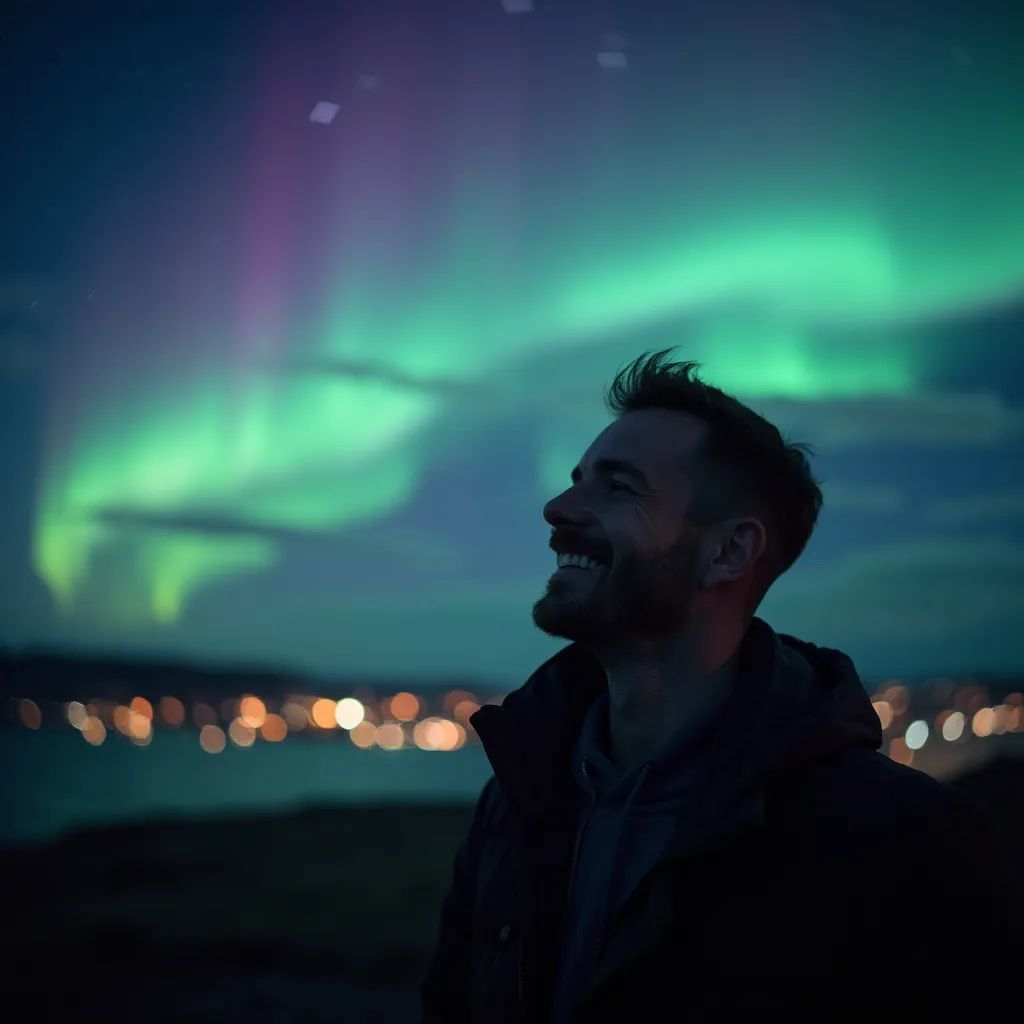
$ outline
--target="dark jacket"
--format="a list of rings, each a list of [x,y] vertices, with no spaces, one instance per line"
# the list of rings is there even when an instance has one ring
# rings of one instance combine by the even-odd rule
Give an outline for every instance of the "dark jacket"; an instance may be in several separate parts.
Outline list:
[[[562,649],[498,706],[485,705],[471,719],[493,767],[455,861],[453,878],[443,903],[438,941],[421,990],[424,1022],[551,1023],[645,1020],[657,1007],[661,1020],[715,1022],[762,1018],[808,1024],[852,1012],[940,1020],[957,1005],[979,1011],[979,978],[1010,964],[1019,948],[1017,894],[989,821],[977,805],[921,772],[881,755],[881,724],[848,656],[776,632],[755,616],[741,646],[735,687],[707,720],[676,736],[643,765],[621,777],[608,758],[608,691],[602,666],[577,643]]]

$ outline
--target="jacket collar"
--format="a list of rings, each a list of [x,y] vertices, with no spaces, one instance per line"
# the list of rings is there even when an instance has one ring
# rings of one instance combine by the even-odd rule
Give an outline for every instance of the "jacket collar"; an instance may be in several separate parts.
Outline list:
[[[767,623],[755,616],[743,639],[737,665],[737,684],[720,713],[697,745],[719,747],[715,757],[724,775],[750,789],[760,788],[776,776],[850,746],[881,747],[881,726],[850,658],[842,652],[775,633]],[[561,813],[578,792],[569,764],[589,708],[608,689],[604,669],[594,656],[574,642],[543,663],[519,689],[508,694],[500,706],[486,704],[469,719],[482,743],[503,794],[517,816],[527,821]]]

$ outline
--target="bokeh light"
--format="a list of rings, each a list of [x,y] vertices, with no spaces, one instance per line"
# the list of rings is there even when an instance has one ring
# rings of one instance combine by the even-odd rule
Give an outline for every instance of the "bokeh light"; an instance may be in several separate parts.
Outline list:
[[[72,701],[68,703],[66,711],[69,723],[76,729],[82,729],[85,723],[90,716],[85,706],[77,701]]]
[[[236,718],[229,724],[228,733],[230,738],[237,746],[245,748],[252,746],[255,741],[256,730],[240,718]]]
[[[393,717],[400,722],[405,722],[413,720],[419,712],[419,702],[414,694],[405,691],[395,694],[390,700],[390,710]]]
[[[905,742],[907,747],[911,750],[918,750],[922,748],[927,741],[929,734],[929,725],[923,720],[918,719],[910,723],[907,728],[905,734]]]
[[[444,739],[444,732],[438,720],[434,717],[429,717],[415,724],[413,731],[413,739],[416,746],[424,750],[438,750]]]
[[[280,715],[271,713],[267,715],[259,730],[261,737],[268,742],[281,742],[286,738],[288,731],[288,726],[284,718]]]
[[[296,701],[287,701],[282,705],[281,714],[287,724],[289,730],[295,732],[303,730],[308,726],[310,720],[308,712],[304,706]]]
[[[941,726],[943,739],[949,742],[955,742],[963,736],[966,722],[965,716],[959,711],[952,711],[943,721]]]
[[[469,724],[469,719],[479,710],[481,705],[472,699],[464,699],[454,706],[453,717],[467,727]]]
[[[314,701],[310,713],[311,721],[321,729],[328,730],[336,728],[337,724],[336,715],[336,705],[334,701],[328,698],[320,698]]]
[[[351,730],[364,720],[365,712],[363,704],[358,699],[347,697],[340,700],[337,705],[335,716],[337,723],[342,729]]]
[[[106,737],[106,729],[102,721],[96,717],[88,716],[81,727],[81,732],[85,740],[90,744],[94,746],[98,746],[102,744]]]
[[[1008,730],[1010,722],[1010,707],[1004,703],[993,707],[993,714],[994,718],[992,731],[994,735],[1004,735]]]
[[[903,714],[908,710],[910,702],[910,693],[908,688],[904,684],[894,682],[882,692],[882,699],[888,702],[895,717]]]
[[[375,745],[377,729],[376,725],[368,720],[364,720],[351,729],[348,734],[353,744],[362,749],[368,749]]]
[[[19,703],[19,716],[24,726],[30,729],[39,730],[42,720],[42,716],[40,708],[36,702],[28,698],[24,698]]]
[[[240,700],[238,717],[241,719],[242,723],[252,729],[258,729],[265,723],[267,712],[265,704],[259,697],[252,695],[246,695]]]
[[[872,706],[879,718],[880,724],[883,731],[888,729],[891,725],[893,721],[893,709],[891,704],[886,700],[873,701]]]
[[[380,725],[376,731],[375,741],[381,749],[392,751],[401,749],[405,744],[405,736],[401,724],[389,721]]]
[[[226,744],[226,738],[222,729],[215,725],[208,724],[201,727],[199,741],[202,749],[208,753],[214,754],[222,752],[225,748]]]
[[[460,724],[440,716],[432,716],[417,723],[413,731],[413,738],[416,745],[423,750],[446,751],[452,751],[460,748],[465,743],[467,734],[465,728]]]
[[[117,705],[114,709],[112,715],[113,723],[117,731],[126,736],[130,736],[130,730],[129,725],[132,712],[129,707],[122,705]]]
[[[164,696],[160,698],[159,707],[159,711],[160,717],[165,724],[171,727],[179,727],[185,722],[185,708],[183,702],[172,696]]]
[[[896,737],[892,739],[889,748],[889,757],[894,761],[904,765],[911,766],[914,759],[914,751],[910,749],[904,739],[900,737]]]
[[[985,738],[992,735],[995,722],[995,715],[993,709],[989,707],[982,707],[974,714],[971,725],[972,731],[974,735],[980,738]]]
[[[140,712],[130,709],[128,713],[126,732],[130,739],[138,745],[147,746],[152,738],[152,723],[151,718]]]
[[[218,719],[216,711],[208,704],[201,702],[197,702],[192,709],[192,717],[195,724],[201,728],[207,725],[218,725]]]
[[[132,697],[129,707],[134,714],[144,717],[151,722],[154,714],[151,702],[145,698],[140,696]]]
[[[473,692],[463,689],[453,689],[445,694],[442,703],[442,710],[448,714],[454,714],[457,707],[464,702],[468,701],[474,703],[478,702],[476,696]]]

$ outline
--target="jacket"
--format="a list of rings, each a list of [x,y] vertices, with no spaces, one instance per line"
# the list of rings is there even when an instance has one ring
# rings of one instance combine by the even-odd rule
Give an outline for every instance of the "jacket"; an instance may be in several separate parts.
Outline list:
[[[842,1013],[900,1014],[903,1019],[942,1019],[958,1005],[977,1012],[977,978],[1013,964],[1020,950],[1020,895],[992,825],[979,806],[934,779],[881,754],[881,725],[849,656],[779,633],[755,616],[740,646],[735,686],[708,720],[674,738],[635,771],[619,777],[607,756],[607,685],[601,664],[577,643],[560,650],[499,705],[485,705],[470,718],[493,768],[457,853],[432,956],[420,989],[423,1022],[586,1024],[658,1015],[671,1021],[718,1022],[759,1018],[809,1024]]]

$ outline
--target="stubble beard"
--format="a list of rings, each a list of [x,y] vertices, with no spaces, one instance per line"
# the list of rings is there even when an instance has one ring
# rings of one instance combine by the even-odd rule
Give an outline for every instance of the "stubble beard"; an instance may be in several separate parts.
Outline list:
[[[691,602],[693,566],[692,552],[688,548],[661,555],[649,566],[628,561],[606,568],[597,579],[589,580],[555,580],[533,607],[533,623],[545,633],[578,642],[585,646],[599,648],[634,637],[647,639],[673,635],[685,627]]]

